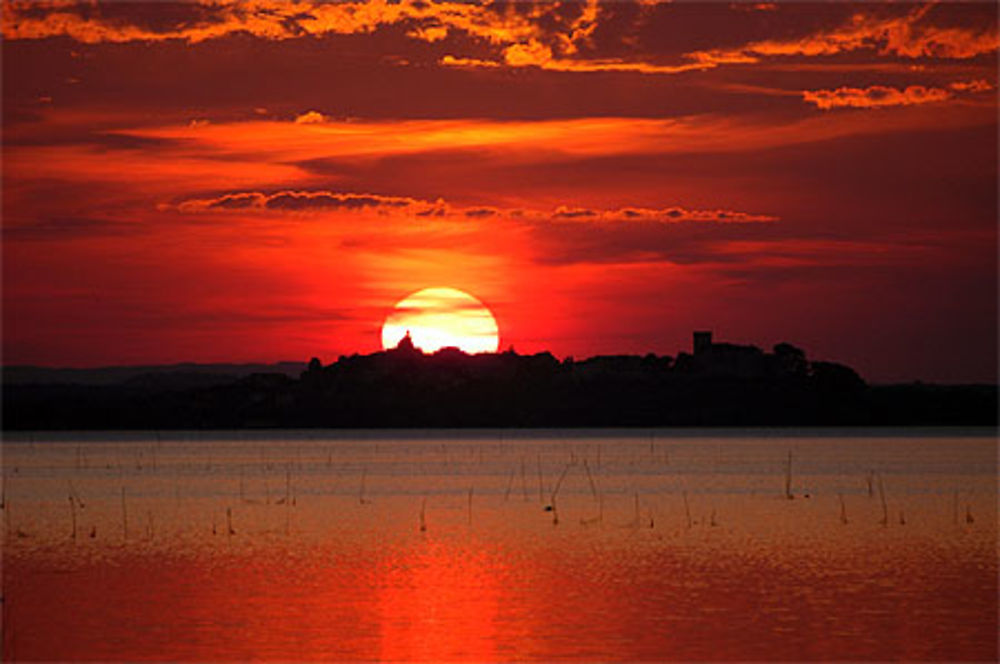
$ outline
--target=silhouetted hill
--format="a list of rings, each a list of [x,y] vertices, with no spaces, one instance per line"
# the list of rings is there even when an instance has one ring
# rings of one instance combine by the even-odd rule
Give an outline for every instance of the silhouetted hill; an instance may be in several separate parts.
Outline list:
[[[207,364],[183,363],[171,365],[119,366],[92,368],[52,368],[27,365],[7,366],[3,368],[3,382],[4,386],[19,385],[119,385],[130,380],[156,382],[166,386],[172,384],[179,387],[226,383],[251,374],[273,372],[297,376],[307,367],[304,362],[280,362],[273,364]]]
[[[510,352],[470,356],[454,348],[427,355],[409,346],[362,356],[353,354],[325,367],[315,359],[296,376],[271,365],[264,371],[234,376],[222,372],[189,370],[121,372],[118,383],[88,384],[11,382],[5,372],[4,429],[139,429],[285,427],[520,427],[868,425],[997,425],[997,386],[867,385],[855,371],[841,364],[808,360],[804,352],[788,343],[779,344],[769,353],[755,347],[713,343],[709,333],[696,333],[693,352],[670,356],[601,356],[579,361],[558,359],[548,352],[525,356]]]

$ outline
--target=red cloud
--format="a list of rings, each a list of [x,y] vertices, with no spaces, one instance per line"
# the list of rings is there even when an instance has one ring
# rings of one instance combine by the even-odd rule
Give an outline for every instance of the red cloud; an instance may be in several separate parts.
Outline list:
[[[865,88],[843,87],[831,90],[802,91],[803,100],[822,110],[845,107],[858,108],[874,108],[894,106],[904,106],[940,102],[953,98],[954,92],[967,93],[974,93],[992,90],[993,86],[985,80],[966,81],[949,84],[948,89],[918,85],[910,86],[902,89],[878,85]]]
[[[846,24],[832,30],[822,31],[793,39],[757,41],[735,49],[718,49],[689,53],[687,57],[704,64],[722,64],[757,61],[762,57],[787,56],[830,56],[863,49],[876,50],[880,55],[913,58],[927,57],[950,59],[966,59],[996,51],[1000,45],[995,23],[978,29],[959,27],[939,27],[924,21],[932,5],[921,5],[905,16],[887,17],[856,13]]]
[[[866,88],[841,87],[833,90],[802,91],[803,99],[822,110],[845,107],[862,108],[871,108],[923,104],[944,101],[952,96],[948,90],[916,85],[901,89],[884,86],[873,86]]]

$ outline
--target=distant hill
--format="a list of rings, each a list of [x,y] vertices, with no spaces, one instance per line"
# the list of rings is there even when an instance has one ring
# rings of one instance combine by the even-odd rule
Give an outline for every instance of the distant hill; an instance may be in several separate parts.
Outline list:
[[[452,347],[427,355],[406,342],[392,350],[342,357],[333,364],[287,362],[268,365],[174,365],[166,367],[119,367],[85,370],[14,367],[4,371],[3,428],[7,430],[56,429],[167,429],[461,427],[778,426],[855,426],[964,425],[997,426],[997,385],[947,386],[923,385],[869,386],[850,366],[808,359],[803,351],[785,342],[766,352],[756,347],[713,342],[709,333],[697,333],[693,351],[671,356],[602,356],[582,360],[558,359],[548,352],[522,356],[514,352],[468,355]]]
[[[308,366],[301,362],[279,362],[271,364],[208,364],[182,363],[170,365],[118,366],[91,368],[54,368],[25,365],[6,366],[2,368],[2,381],[4,386],[25,385],[60,385],[109,386],[130,383],[137,385],[144,384],[156,386],[202,387],[228,383],[256,373],[279,373],[294,377],[299,376]]]

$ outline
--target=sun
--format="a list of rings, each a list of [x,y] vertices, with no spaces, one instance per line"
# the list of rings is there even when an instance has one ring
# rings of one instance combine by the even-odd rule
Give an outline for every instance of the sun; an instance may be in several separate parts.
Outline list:
[[[427,354],[446,347],[456,347],[469,354],[497,352],[499,345],[499,335],[497,323],[490,310],[476,298],[458,289],[443,287],[423,289],[408,296],[396,304],[394,309],[387,317],[382,328],[382,344],[384,349],[395,348],[408,331],[414,345]]]

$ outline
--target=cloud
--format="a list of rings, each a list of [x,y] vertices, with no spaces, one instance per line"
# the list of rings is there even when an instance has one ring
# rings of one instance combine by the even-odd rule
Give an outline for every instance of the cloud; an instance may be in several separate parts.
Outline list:
[[[704,64],[753,63],[764,57],[778,57],[801,56],[807,57],[830,56],[861,50],[875,50],[879,55],[912,58],[967,59],[997,51],[1000,44],[995,22],[977,28],[961,27],[940,27],[925,20],[933,5],[918,5],[904,16],[883,17],[861,13],[855,14],[844,24],[831,30],[820,31],[793,39],[756,41],[734,49],[713,49],[688,53],[687,57]]]
[[[999,43],[995,22],[972,27],[933,24],[933,4],[919,5],[903,15],[883,16],[884,12],[858,12],[840,26],[789,39],[764,39],[733,48],[711,48],[683,53],[672,63],[639,51],[636,33],[655,11],[653,6],[642,2],[630,33],[616,33],[616,20],[629,13],[630,4],[566,3],[482,3],[373,0],[369,2],[332,2],[260,0],[245,2],[230,0],[174,5],[160,11],[155,3],[139,11],[124,5],[84,5],[71,2],[44,4],[18,0],[3,3],[3,37],[8,40],[65,37],[87,44],[177,41],[197,43],[234,35],[248,35],[265,40],[284,40],[331,35],[368,35],[388,26],[400,26],[406,38],[448,49],[437,58],[438,65],[451,68],[530,68],[569,73],[612,72],[654,75],[673,75],[725,66],[757,63],[766,58],[810,58],[863,50],[876,51],[879,55],[912,58],[966,59],[997,51]],[[626,47],[634,52],[622,57],[594,57],[599,45],[601,49]],[[739,10],[774,13],[774,3],[730,5]],[[299,115],[299,122],[322,122],[321,113]],[[650,44],[653,51],[662,51],[662,44]],[[397,62],[409,61],[394,54]]]
[[[819,109],[826,110],[837,108],[877,108],[895,106],[905,106],[941,102],[953,98],[955,93],[976,93],[992,90],[993,86],[985,80],[951,83],[948,88],[928,87],[920,85],[909,86],[901,89],[887,86],[877,85],[865,88],[845,87],[829,90],[802,91],[803,100],[814,105]]]
[[[480,207],[476,208],[469,208],[464,211],[464,216],[472,218],[482,218],[495,216],[501,213],[499,209],[490,207]]]
[[[296,117],[293,121],[297,124],[321,124],[328,121],[328,117],[317,111],[311,110]]]
[[[974,93],[990,91],[995,89],[995,86],[983,79],[964,82],[955,82],[950,84],[948,88],[961,92],[969,92]]]
[[[213,199],[192,199],[181,202],[175,208],[182,212],[199,212],[224,210],[262,210],[302,212],[344,209],[342,210],[413,208],[425,209],[433,205],[417,199],[369,194],[345,193],[322,191],[281,191],[270,194],[259,192],[238,192],[226,194]]]
[[[802,91],[803,100],[822,110],[847,107],[856,108],[875,108],[893,106],[902,106],[931,103],[945,101],[953,96],[948,90],[917,85],[901,89],[879,85],[866,88],[841,87],[833,90]]]
[[[453,205],[440,198],[432,201],[415,198],[369,194],[322,191],[281,191],[269,194],[253,191],[228,193],[215,198],[185,200],[174,206],[162,206],[187,213],[251,210],[282,212],[302,212],[340,210],[347,211],[374,210],[384,214],[397,214],[415,217],[439,217],[477,219],[498,218],[522,220],[528,223],[571,221],[576,222],[644,222],[667,223],[692,222],[715,223],[766,223],[778,221],[776,216],[743,212],[725,209],[688,209],[677,206],[661,208],[625,207],[610,209],[594,209],[560,205],[551,210],[504,209],[490,206],[465,207]]]
[[[729,223],[768,223],[778,221],[778,217],[770,215],[756,214],[723,209],[702,210],[698,209],[687,209],[677,206],[658,208],[627,207],[605,210],[598,210],[560,206],[550,216],[550,220],[588,220],[608,222],[648,222],[665,223],[696,222],[724,224]]]
[[[505,66],[517,68],[528,67],[536,67],[544,70],[563,72],[628,72],[644,74],[674,74],[696,70],[702,70],[714,67],[714,63],[697,62],[674,65],[662,65],[640,60],[630,61],[619,59],[593,59],[560,57],[555,54],[552,47],[533,38],[523,42],[512,44],[502,50],[502,61],[460,57],[447,54],[440,59],[439,63],[445,66],[460,67],[482,67],[493,68]],[[569,45],[563,43],[564,53],[576,53],[576,48],[569,41]]]
[[[660,209],[638,208],[621,208],[604,214],[606,218],[614,220],[654,221],[659,222],[695,222],[718,223],[766,223],[775,222],[780,219],[774,215],[755,214],[724,209],[713,209],[709,210],[689,209],[675,206]]]
[[[559,206],[551,215],[553,219],[569,219],[592,218],[598,217],[598,213],[593,210],[563,206]]]
[[[86,7],[71,2],[45,6],[35,2],[13,0],[3,5],[3,36],[8,39],[38,39],[63,35],[84,43],[181,40],[195,43],[241,33],[264,39],[279,40],[330,34],[370,34],[382,26],[410,24],[409,38],[430,42],[441,41],[452,30],[458,30],[496,44],[513,42],[542,34],[539,18],[556,12],[556,7],[539,6],[526,13],[513,8],[500,9],[487,5],[460,2],[386,1],[329,3],[306,1],[255,0],[251,3],[228,0],[171,7],[173,11],[133,13],[109,10],[106,6]]]

